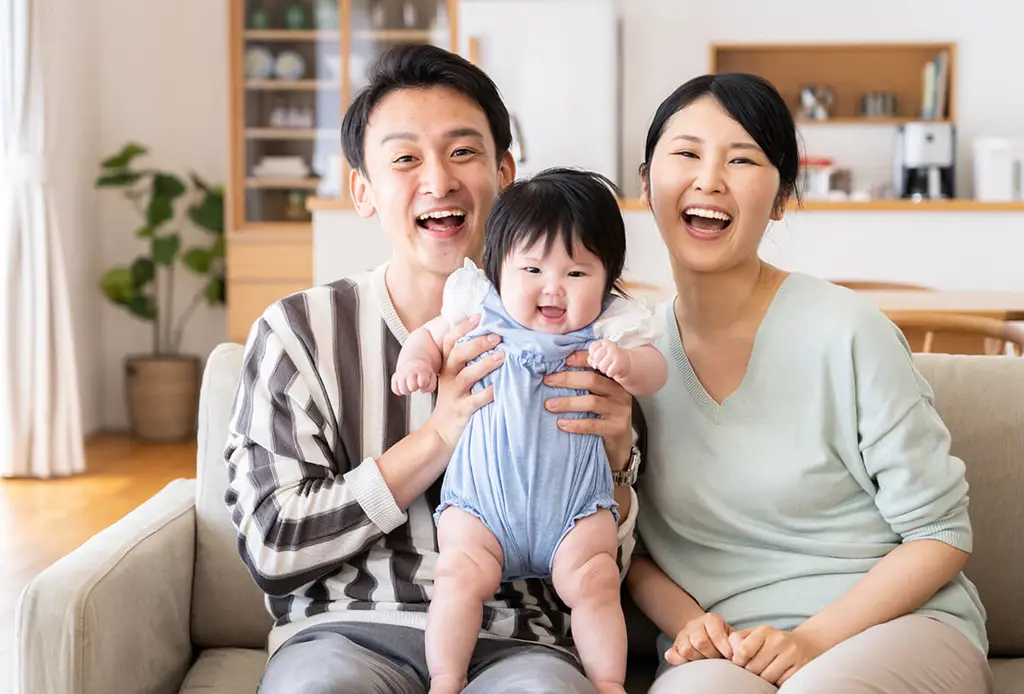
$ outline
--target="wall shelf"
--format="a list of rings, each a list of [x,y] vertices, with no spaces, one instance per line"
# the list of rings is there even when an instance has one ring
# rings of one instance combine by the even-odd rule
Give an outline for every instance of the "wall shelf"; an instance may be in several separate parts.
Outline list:
[[[947,72],[938,93],[944,96],[945,106],[936,114],[936,119],[956,120],[955,83],[956,43],[847,43],[805,44],[801,43],[755,44],[720,43],[711,45],[709,60],[711,73],[742,72],[757,74],[769,80],[777,89],[795,114],[799,113],[801,89],[813,85],[826,86],[833,92],[832,123],[892,125],[920,119],[925,85],[925,67],[944,52],[948,57]],[[896,96],[896,114],[888,120],[859,120],[861,95],[869,92],[889,92]]]
[[[275,189],[288,190],[298,189],[307,190],[315,190],[320,184],[320,179],[315,177],[310,178],[288,179],[256,178],[247,178],[245,184],[247,189],[254,189],[277,190]]]
[[[340,32],[336,30],[248,30],[243,33],[246,40],[261,41],[337,41],[340,37]]]
[[[306,79],[298,80],[248,80],[245,84],[246,89],[252,91],[305,91],[338,90],[342,87],[340,83],[328,80]]]
[[[267,128],[247,128],[244,136],[248,140],[310,140],[326,138],[340,137],[338,129],[325,129]]]

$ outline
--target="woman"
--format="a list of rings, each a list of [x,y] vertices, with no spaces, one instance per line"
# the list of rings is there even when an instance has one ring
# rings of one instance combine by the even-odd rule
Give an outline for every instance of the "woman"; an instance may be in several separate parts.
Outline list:
[[[949,453],[949,434],[933,408],[930,388],[916,371],[903,336],[879,311],[853,292],[801,273],[789,274],[758,259],[758,248],[771,221],[780,220],[797,186],[798,150],[794,124],[783,100],[770,84],[752,75],[701,76],[681,86],[659,107],[649,131],[641,173],[644,193],[669,252],[677,297],[663,307],[664,335],[659,345],[671,364],[668,385],[641,403],[650,427],[647,466],[640,483],[638,531],[648,556],[635,559],[627,581],[635,601],[663,632],[658,646],[665,659],[651,693],[796,694],[800,692],[917,694],[990,692],[983,607],[972,584],[960,573],[972,547],[964,464]]]

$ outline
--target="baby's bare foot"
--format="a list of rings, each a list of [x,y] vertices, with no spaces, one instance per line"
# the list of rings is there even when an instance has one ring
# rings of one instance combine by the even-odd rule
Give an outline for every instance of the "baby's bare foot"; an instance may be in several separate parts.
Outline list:
[[[465,677],[447,676],[440,676],[431,678],[429,694],[459,694],[467,686],[468,682]]]

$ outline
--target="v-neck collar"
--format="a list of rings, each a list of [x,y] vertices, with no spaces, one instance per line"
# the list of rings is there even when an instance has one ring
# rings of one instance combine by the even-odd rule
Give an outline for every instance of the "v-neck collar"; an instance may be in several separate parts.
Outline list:
[[[669,347],[673,359],[683,378],[686,389],[700,410],[716,425],[723,423],[725,416],[742,401],[745,390],[753,379],[759,364],[759,355],[766,331],[770,329],[774,316],[788,291],[789,283],[797,273],[790,273],[783,281],[775,293],[755,334],[749,360],[743,377],[737,387],[719,403],[709,394],[695,372],[683,346],[678,322],[674,309],[678,295],[664,304],[665,323],[668,328]]]

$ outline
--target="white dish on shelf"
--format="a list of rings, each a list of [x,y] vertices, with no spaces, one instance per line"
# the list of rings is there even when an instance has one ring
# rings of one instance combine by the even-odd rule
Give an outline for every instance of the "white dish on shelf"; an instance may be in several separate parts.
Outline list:
[[[305,73],[306,66],[304,60],[296,51],[286,50],[278,54],[274,66],[275,75],[280,79],[288,81],[293,81],[301,79]]]
[[[254,46],[247,49],[245,56],[245,74],[248,79],[267,79],[273,74],[275,61],[273,55],[266,48],[258,46]]]

